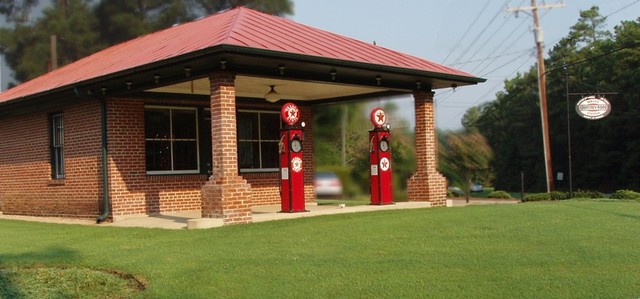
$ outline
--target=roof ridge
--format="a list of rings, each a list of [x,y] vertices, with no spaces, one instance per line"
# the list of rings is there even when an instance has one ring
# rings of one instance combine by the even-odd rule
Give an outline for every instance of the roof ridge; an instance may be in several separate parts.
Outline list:
[[[229,13],[235,11],[237,11],[235,15],[230,22],[230,24],[229,28],[226,32],[223,39],[222,38],[223,43],[228,43],[231,38],[232,35],[239,26],[240,28],[241,22],[241,17],[243,17],[245,13],[244,12],[248,9],[243,6],[239,6],[235,8],[228,11],[227,11],[221,13]]]

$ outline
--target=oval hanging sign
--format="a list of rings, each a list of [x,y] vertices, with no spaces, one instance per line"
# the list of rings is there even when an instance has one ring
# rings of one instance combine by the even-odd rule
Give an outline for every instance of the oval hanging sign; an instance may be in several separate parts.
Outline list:
[[[582,117],[586,119],[595,120],[603,118],[607,116],[611,111],[611,106],[608,100],[603,97],[599,98],[595,96],[590,96],[583,98],[577,103],[575,108],[577,113]]]

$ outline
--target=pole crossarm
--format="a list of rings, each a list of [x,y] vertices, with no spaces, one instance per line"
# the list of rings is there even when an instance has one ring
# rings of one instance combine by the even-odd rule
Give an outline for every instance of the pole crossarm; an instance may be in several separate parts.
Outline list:
[[[559,2],[561,3],[551,4],[546,4],[534,6],[514,7],[509,7],[507,8],[507,12],[529,11],[531,11],[535,9],[547,9],[558,8],[562,8],[566,6],[563,2]]]

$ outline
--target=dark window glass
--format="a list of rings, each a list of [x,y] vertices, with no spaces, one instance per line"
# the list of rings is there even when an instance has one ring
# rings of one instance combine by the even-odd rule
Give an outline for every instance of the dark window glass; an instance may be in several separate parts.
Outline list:
[[[196,142],[186,141],[175,141],[173,144],[174,170],[192,170],[198,168],[198,159],[197,146]]]
[[[145,133],[146,167],[147,171],[154,172],[158,174],[176,172],[188,172],[186,173],[198,172],[199,168],[197,117],[197,110],[188,108],[154,107],[147,107],[145,110]]]
[[[173,139],[196,139],[197,132],[196,127],[196,110],[172,110],[172,119]]]
[[[272,114],[264,113],[260,115],[260,132],[261,140],[265,141],[269,140],[270,141],[275,141],[279,140],[280,124],[280,114]]]
[[[171,151],[170,149],[171,145],[170,141],[146,141],[146,163],[147,171],[171,171]]]
[[[238,160],[240,171],[254,171],[264,169],[273,169],[278,168],[278,151],[279,133],[281,125],[279,113],[275,112],[261,111],[239,111],[237,115],[238,141]]]
[[[145,138],[152,139],[166,139],[170,138],[170,109],[145,109]]]
[[[239,112],[237,120],[238,139],[242,141],[259,140],[259,133],[258,129],[259,127],[259,123],[258,114],[256,113]]]
[[[59,113],[51,116],[51,162],[52,178],[57,179],[65,178],[64,148],[64,119],[63,114]]]

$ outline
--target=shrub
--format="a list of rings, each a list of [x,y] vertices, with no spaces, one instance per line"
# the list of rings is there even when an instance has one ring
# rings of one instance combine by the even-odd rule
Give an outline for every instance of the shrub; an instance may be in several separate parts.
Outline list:
[[[491,198],[510,199],[511,197],[511,195],[505,191],[499,190],[497,190],[490,193],[489,193],[488,197]]]
[[[580,190],[578,190],[573,192],[573,198],[605,198],[606,196],[602,193],[598,191]]]
[[[551,201],[552,200],[564,200],[568,197],[566,193],[559,191],[553,191],[549,193]]]
[[[532,193],[534,194],[529,194],[525,196],[523,200],[524,202],[535,201],[540,201],[549,200],[551,199],[551,195],[548,193]]]
[[[618,190],[610,197],[613,199],[625,199],[636,200],[640,200],[640,193],[630,190]]]

